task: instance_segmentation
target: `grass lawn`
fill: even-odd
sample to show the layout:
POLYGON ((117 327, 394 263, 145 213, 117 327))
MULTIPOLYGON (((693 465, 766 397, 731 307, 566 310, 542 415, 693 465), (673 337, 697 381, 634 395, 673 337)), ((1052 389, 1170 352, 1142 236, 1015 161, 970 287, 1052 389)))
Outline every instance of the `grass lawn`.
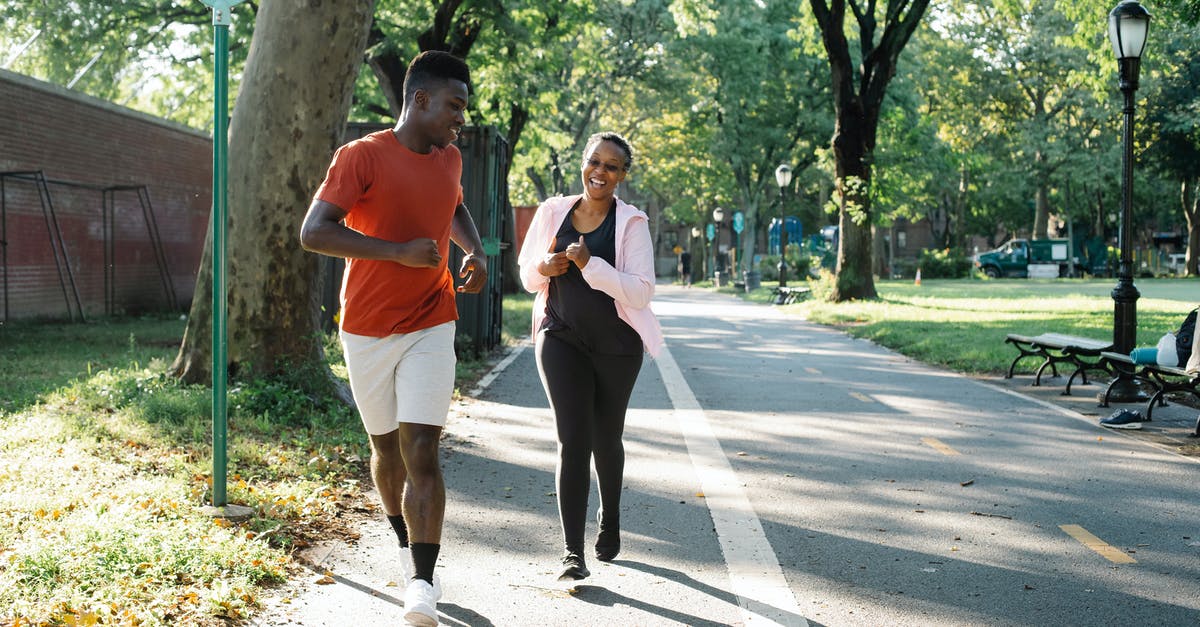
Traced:
MULTIPOLYGON (((971 374, 1004 374, 1017 352, 1003 341, 1007 333, 1033 335, 1049 331, 1107 340, 1112 339, 1113 313, 1112 291, 1116 279, 1034 279, 964 280, 925 280, 918 286, 911 281, 877 281, 878 300, 832 304, 816 298, 783 307, 816 322, 838 327, 854 336, 868 339, 920 361, 971 374)), ((1134 283, 1142 295, 1137 304, 1138 346, 1153 346, 1164 333, 1175 330, 1190 310, 1200 304, 1200 282, 1195 279, 1140 279, 1134 283)), ((772 285, 743 296, 757 302, 770 302, 772 285)), ((820 292, 822 286, 814 284, 814 292, 820 292)))
MULTIPOLYGON (((315 539, 352 534, 351 522, 364 515, 379 516, 365 497, 367 445, 356 414, 330 399, 308 397, 286 379, 236 382, 230 389, 229 501, 254 507, 257 515, 245 525, 233 526, 200 514, 200 506, 211 501, 210 392, 204 387, 181 385, 164 374, 179 345, 185 323, 166 317, 99 321, 85 324, 21 323, 0 325, 0 480, 7 489, 0 491, 0 625, 229 625, 251 617, 265 588, 299 573, 290 553, 315 539)), ((785 307, 790 311, 875 341, 914 358, 969 373, 1003 373, 1016 352, 1002 342, 1006 333, 1064 332, 1103 339, 1111 337, 1113 280, 926 281, 920 287, 906 281, 880 281, 878 301, 831 304, 814 299, 785 307)), ((1139 280, 1139 344, 1151 345, 1195 306, 1197 281, 1183 280, 1139 280)), ((502 336, 507 343, 528 335, 532 297, 523 294, 505 297, 502 336)), ((488 361, 460 359, 459 388, 464 389, 488 369, 488 361)), ((326 346, 334 372, 344 376, 338 344, 331 337, 326 346)), ((770 287, 741 296, 768 303, 770 287)))
MULTIPOLYGON (((211 393, 206 387, 181 385, 164 374, 178 350, 185 323, 176 317, 150 317, 73 324, 23 322, 0 325, 0 482, 6 489, 0 492, 0 625, 229 625, 252 616, 263 588, 285 580, 291 574, 307 576, 291 559, 292 551, 318 539, 353 536, 351 524, 362 515, 374 515, 375 503, 365 499, 369 448, 356 413, 330 399, 309 398, 285 379, 230 382, 227 499, 255 508, 255 518, 237 527, 201 514, 199 506, 212 502, 211 393)), ((528 334, 531 296, 506 297, 502 337, 507 342, 528 334)), ((464 358, 458 364, 459 387, 478 379, 490 365, 485 360, 464 358)), ((338 343, 330 336, 325 347, 335 374, 346 377, 338 343)))

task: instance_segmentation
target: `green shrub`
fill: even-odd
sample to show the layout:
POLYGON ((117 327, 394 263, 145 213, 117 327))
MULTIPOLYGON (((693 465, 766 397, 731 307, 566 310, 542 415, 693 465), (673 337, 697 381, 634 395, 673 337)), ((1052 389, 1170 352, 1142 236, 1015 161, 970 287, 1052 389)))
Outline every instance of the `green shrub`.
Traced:
POLYGON ((812 298, 815 301, 829 301, 836 287, 836 275, 829 270, 822 268, 818 270, 817 277, 808 280, 812 298))
POLYGON ((924 279, 943 278, 968 278, 972 266, 972 260, 960 250, 955 248, 949 248, 940 250, 934 250, 926 249, 921 251, 918 261, 918 266, 924 279))
MULTIPOLYGON (((815 265, 819 265, 819 259, 814 259, 807 250, 803 250, 799 245, 792 243, 787 246, 787 254, 788 274, 789 278, 804 279, 809 277, 811 268, 815 265)), ((777 281, 779 277, 778 266, 780 259, 779 255, 763 255, 759 263, 759 269, 763 281, 777 281)))

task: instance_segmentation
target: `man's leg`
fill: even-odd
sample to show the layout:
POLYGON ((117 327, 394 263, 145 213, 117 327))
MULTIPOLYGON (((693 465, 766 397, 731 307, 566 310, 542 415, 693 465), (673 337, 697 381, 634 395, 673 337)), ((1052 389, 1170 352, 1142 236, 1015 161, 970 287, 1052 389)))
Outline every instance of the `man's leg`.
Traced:
POLYGON ((433 573, 439 551, 445 504, 445 494, 439 456, 439 441, 447 416, 453 391, 455 371, 454 324, 449 323, 410 334, 411 345, 395 371, 399 447, 407 474, 401 505, 407 525, 414 567, 414 577, 433 584, 433 573))
POLYGON ((400 438, 398 429, 383 435, 369 435, 372 454, 370 462, 370 468, 373 481, 379 493, 384 512, 396 532, 402 548, 409 546, 410 538, 403 515, 402 500, 406 482, 407 474, 400 446, 400 438))
POLYGON ((402 466, 407 470, 407 489, 403 491, 402 508, 408 522, 411 543, 440 543, 444 515, 445 499, 444 483, 439 460, 439 442, 443 427, 411 423, 402 423, 398 432, 398 450, 403 456, 402 466))
MULTIPOLYGON (((402 550, 409 545, 406 527, 402 516, 401 501, 406 475, 399 446, 399 436, 396 427, 397 404, 394 371, 406 348, 403 336, 391 336, 383 338, 360 336, 342 332, 343 353, 350 377, 351 388, 365 429, 369 437, 372 451, 370 467, 373 480, 380 495, 384 512, 395 532, 402 550)), ((402 574, 409 574, 407 552, 403 552, 402 574)))

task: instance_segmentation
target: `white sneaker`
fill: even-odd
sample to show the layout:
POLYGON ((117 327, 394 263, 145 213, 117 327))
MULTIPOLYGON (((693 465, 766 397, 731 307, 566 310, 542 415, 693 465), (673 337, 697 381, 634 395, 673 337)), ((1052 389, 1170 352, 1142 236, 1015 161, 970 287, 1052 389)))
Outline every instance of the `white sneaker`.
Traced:
POLYGON ((398 568, 398 585, 403 586, 407 586, 413 575, 414 570, 414 566, 410 547, 401 547, 400 552, 398 568))
POLYGON ((420 579, 412 579, 408 585, 404 596, 405 620, 409 625, 415 625, 421 627, 435 627, 439 624, 436 606, 437 597, 434 587, 429 583, 420 579))
MULTIPOLYGON (((413 577, 415 570, 410 547, 401 547, 400 552, 398 572, 399 578, 396 584, 407 587, 413 577)), ((433 584, 435 601, 439 600, 443 597, 441 583, 439 575, 435 573, 433 579, 433 584)))

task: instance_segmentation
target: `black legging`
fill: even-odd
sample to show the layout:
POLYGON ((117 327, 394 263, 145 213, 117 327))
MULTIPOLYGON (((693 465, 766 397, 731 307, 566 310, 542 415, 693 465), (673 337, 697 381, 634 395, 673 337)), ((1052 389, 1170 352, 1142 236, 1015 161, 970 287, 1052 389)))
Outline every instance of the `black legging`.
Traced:
POLYGON ((591 352, 562 332, 543 331, 536 352, 538 368, 556 418, 559 453, 556 484, 560 518, 565 546, 578 553, 583 547, 590 482, 590 461, 594 460, 606 526, 619 524, 619 510, 624 464, 622 437, 627 406, 642 362, 642 355, 608 355, 591 352))

